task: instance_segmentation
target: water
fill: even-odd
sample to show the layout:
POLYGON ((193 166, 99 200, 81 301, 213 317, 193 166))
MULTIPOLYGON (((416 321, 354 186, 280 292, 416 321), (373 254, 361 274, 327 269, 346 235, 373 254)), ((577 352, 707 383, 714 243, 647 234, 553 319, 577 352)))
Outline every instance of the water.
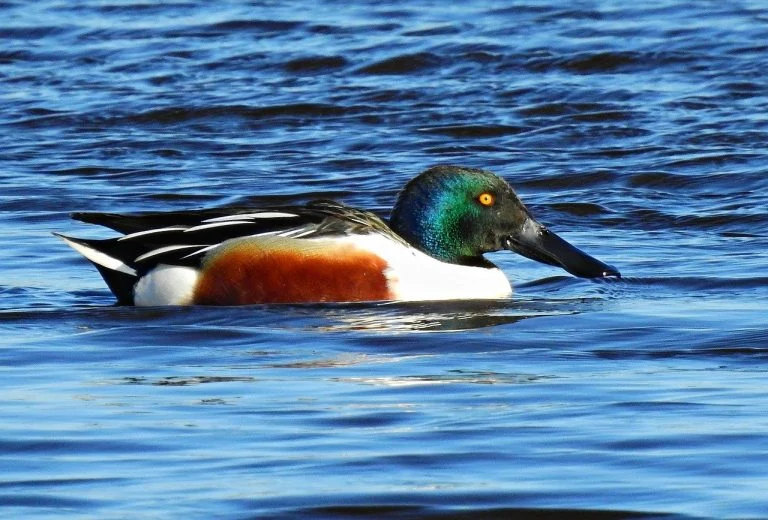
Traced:
POLYGON ((6 518, 215 518, 371 516, 481 518, 526 513, 561 518, 623 518, 642 517, 763 518, 768 516, 768 331, 766 316, 768 297, 768 86, 768 9, 762 1, 700 2, 524 1, 509 5, 470 1, 448 7, 445 2, 273 2, 159 3, 41 0, 0 2, 0 390, 0 510, 6 518), (135 309, 118 307, 93 268, 50 234, 51 230, 84 236, 110 235, 68 220, 69 211, 177 210, 235 204, 284 204, 326 196, 386 214, 400 186, 420 171, 438 162, 488 168, 510 180, 536 216, 574 244, 623 271, 621 281, 588 281, 507 253, 491 255, 516 285, 514 300, 479 303, 260 306, 240 308, 135 309))

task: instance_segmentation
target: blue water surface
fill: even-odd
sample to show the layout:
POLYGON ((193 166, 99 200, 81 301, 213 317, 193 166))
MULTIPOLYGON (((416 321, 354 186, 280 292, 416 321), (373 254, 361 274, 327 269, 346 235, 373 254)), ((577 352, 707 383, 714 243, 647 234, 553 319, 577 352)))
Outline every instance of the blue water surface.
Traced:
POLYGON ((363 517, 458 518, 768 518, 768 83, 768 7, 763 1, 574 1, 466 2, 404 1, 174 2, 11 0, 0 3, 0 515, 9 518, 184 518, 363 517), (108 238, 111 232, 73 222, 70 211, 164 211, 235 205, 275 205, 332 197, 386 215, 403 183, 431 165, 447 163, 490 169, 509 180, 537 218, 579 247, 622 270, 622 280, 582 280, 506 252, 489 255, 513 281, 515 296, 505 301, 168 308, 120 308, 93 267, 49 233, 108 238))

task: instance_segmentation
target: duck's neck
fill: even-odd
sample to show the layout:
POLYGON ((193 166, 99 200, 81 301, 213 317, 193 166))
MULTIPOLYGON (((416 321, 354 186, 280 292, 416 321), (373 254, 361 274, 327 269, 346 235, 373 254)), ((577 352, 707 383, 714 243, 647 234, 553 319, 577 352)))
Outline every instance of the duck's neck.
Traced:
POLYGON ((467 248, 463 241, 454 237, 458 235, 455 222, 448 218, 451 215, 436 215, 420 205, 400 200, 392 212, 389 222, 390 228, 414 247, 431 256, 443 262, 455 264, 488 267, 493 265, 481 256, 464 254, 467 248))

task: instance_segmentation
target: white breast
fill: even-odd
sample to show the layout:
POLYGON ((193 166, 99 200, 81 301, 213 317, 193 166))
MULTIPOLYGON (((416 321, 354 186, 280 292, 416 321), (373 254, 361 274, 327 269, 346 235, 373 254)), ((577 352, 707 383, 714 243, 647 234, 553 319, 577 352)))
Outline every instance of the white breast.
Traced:
POLYGON ((501 299, 511 296, 512 288, 505 274, 498 268, 471 267, 442 262, 413 248, 402 246, 380 235, 372 234, 350 238, 357 247, 375 253, 388 263, 389 269, 385 273, 395 300, 412 301, 478 299, 501 299))

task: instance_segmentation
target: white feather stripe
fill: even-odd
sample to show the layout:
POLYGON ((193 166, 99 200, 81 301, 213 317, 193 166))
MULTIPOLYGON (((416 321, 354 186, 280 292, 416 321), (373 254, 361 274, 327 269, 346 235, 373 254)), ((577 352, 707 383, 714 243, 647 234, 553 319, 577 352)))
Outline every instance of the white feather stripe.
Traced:
POLYGON ((168 227, 152 229, 131 233, 118 238, 118 241, 121 241, 135 238, 151 234, 164 232, 171 231, 181 231, 187 229, 186 227, 182 226, 172 226, 168 227))
MULTIPOLYGON (((277 236, 288 238, 299 238, 311 234, 316 231, 316 226, 306 226, 304 227, 296 228, 292 229, 282 232, 278 232, 277 236)), ((259 236, 258 234, 253 236, 259 236)))
POLYGON ((235 225, 252 224, 252 222, 245 220, 234 220, 230 221, 225 221, 215 222, 203 224, 188 228, 183 231, 186 233, 199 231, 213 228, 229 226, 235 225))
POLYGON ((259 212, 239 214, 230 215, 208 219, 202 222, 223 222, 232 220, 255 219, 282 218, 297 218, 299 215, 291 213, 272 211, 262 211, 264 212, 259 212))
POLYGON ((65 241, 68 245, 91 261, 108 269, 121 272, 132 276, 136 276, 137 272, 120 260, 88 246, 84 244, 71 240, 67 237, 59 234, 55 235, 65 241))
MULTIPOLYGON (((181 258, 185 259, 190 258, 190 257, 207 252, 220 246, 224 242, 218 242, 220 243, 213 244, 192 252, 181 258)), ((245 236, 240 238, 266 237, 279 236, 284 236, 278 231, 271 231, 245 236)))
POLYGON ((221 242, 216 244, 210 245, 198 250, 192 252, 182 257, 182 259, 186 259, 191 257, 195 255, 201 254, 220 246, 221 242))
POLYGON ((154 256, 181 249, 190 248, 201 248, 206 246, 203 244, 198 244, 196 245, 175 245, 165 246, 148 252, 141 255, 134 260, 134 262, 138 262, 143 261, 154 256))

